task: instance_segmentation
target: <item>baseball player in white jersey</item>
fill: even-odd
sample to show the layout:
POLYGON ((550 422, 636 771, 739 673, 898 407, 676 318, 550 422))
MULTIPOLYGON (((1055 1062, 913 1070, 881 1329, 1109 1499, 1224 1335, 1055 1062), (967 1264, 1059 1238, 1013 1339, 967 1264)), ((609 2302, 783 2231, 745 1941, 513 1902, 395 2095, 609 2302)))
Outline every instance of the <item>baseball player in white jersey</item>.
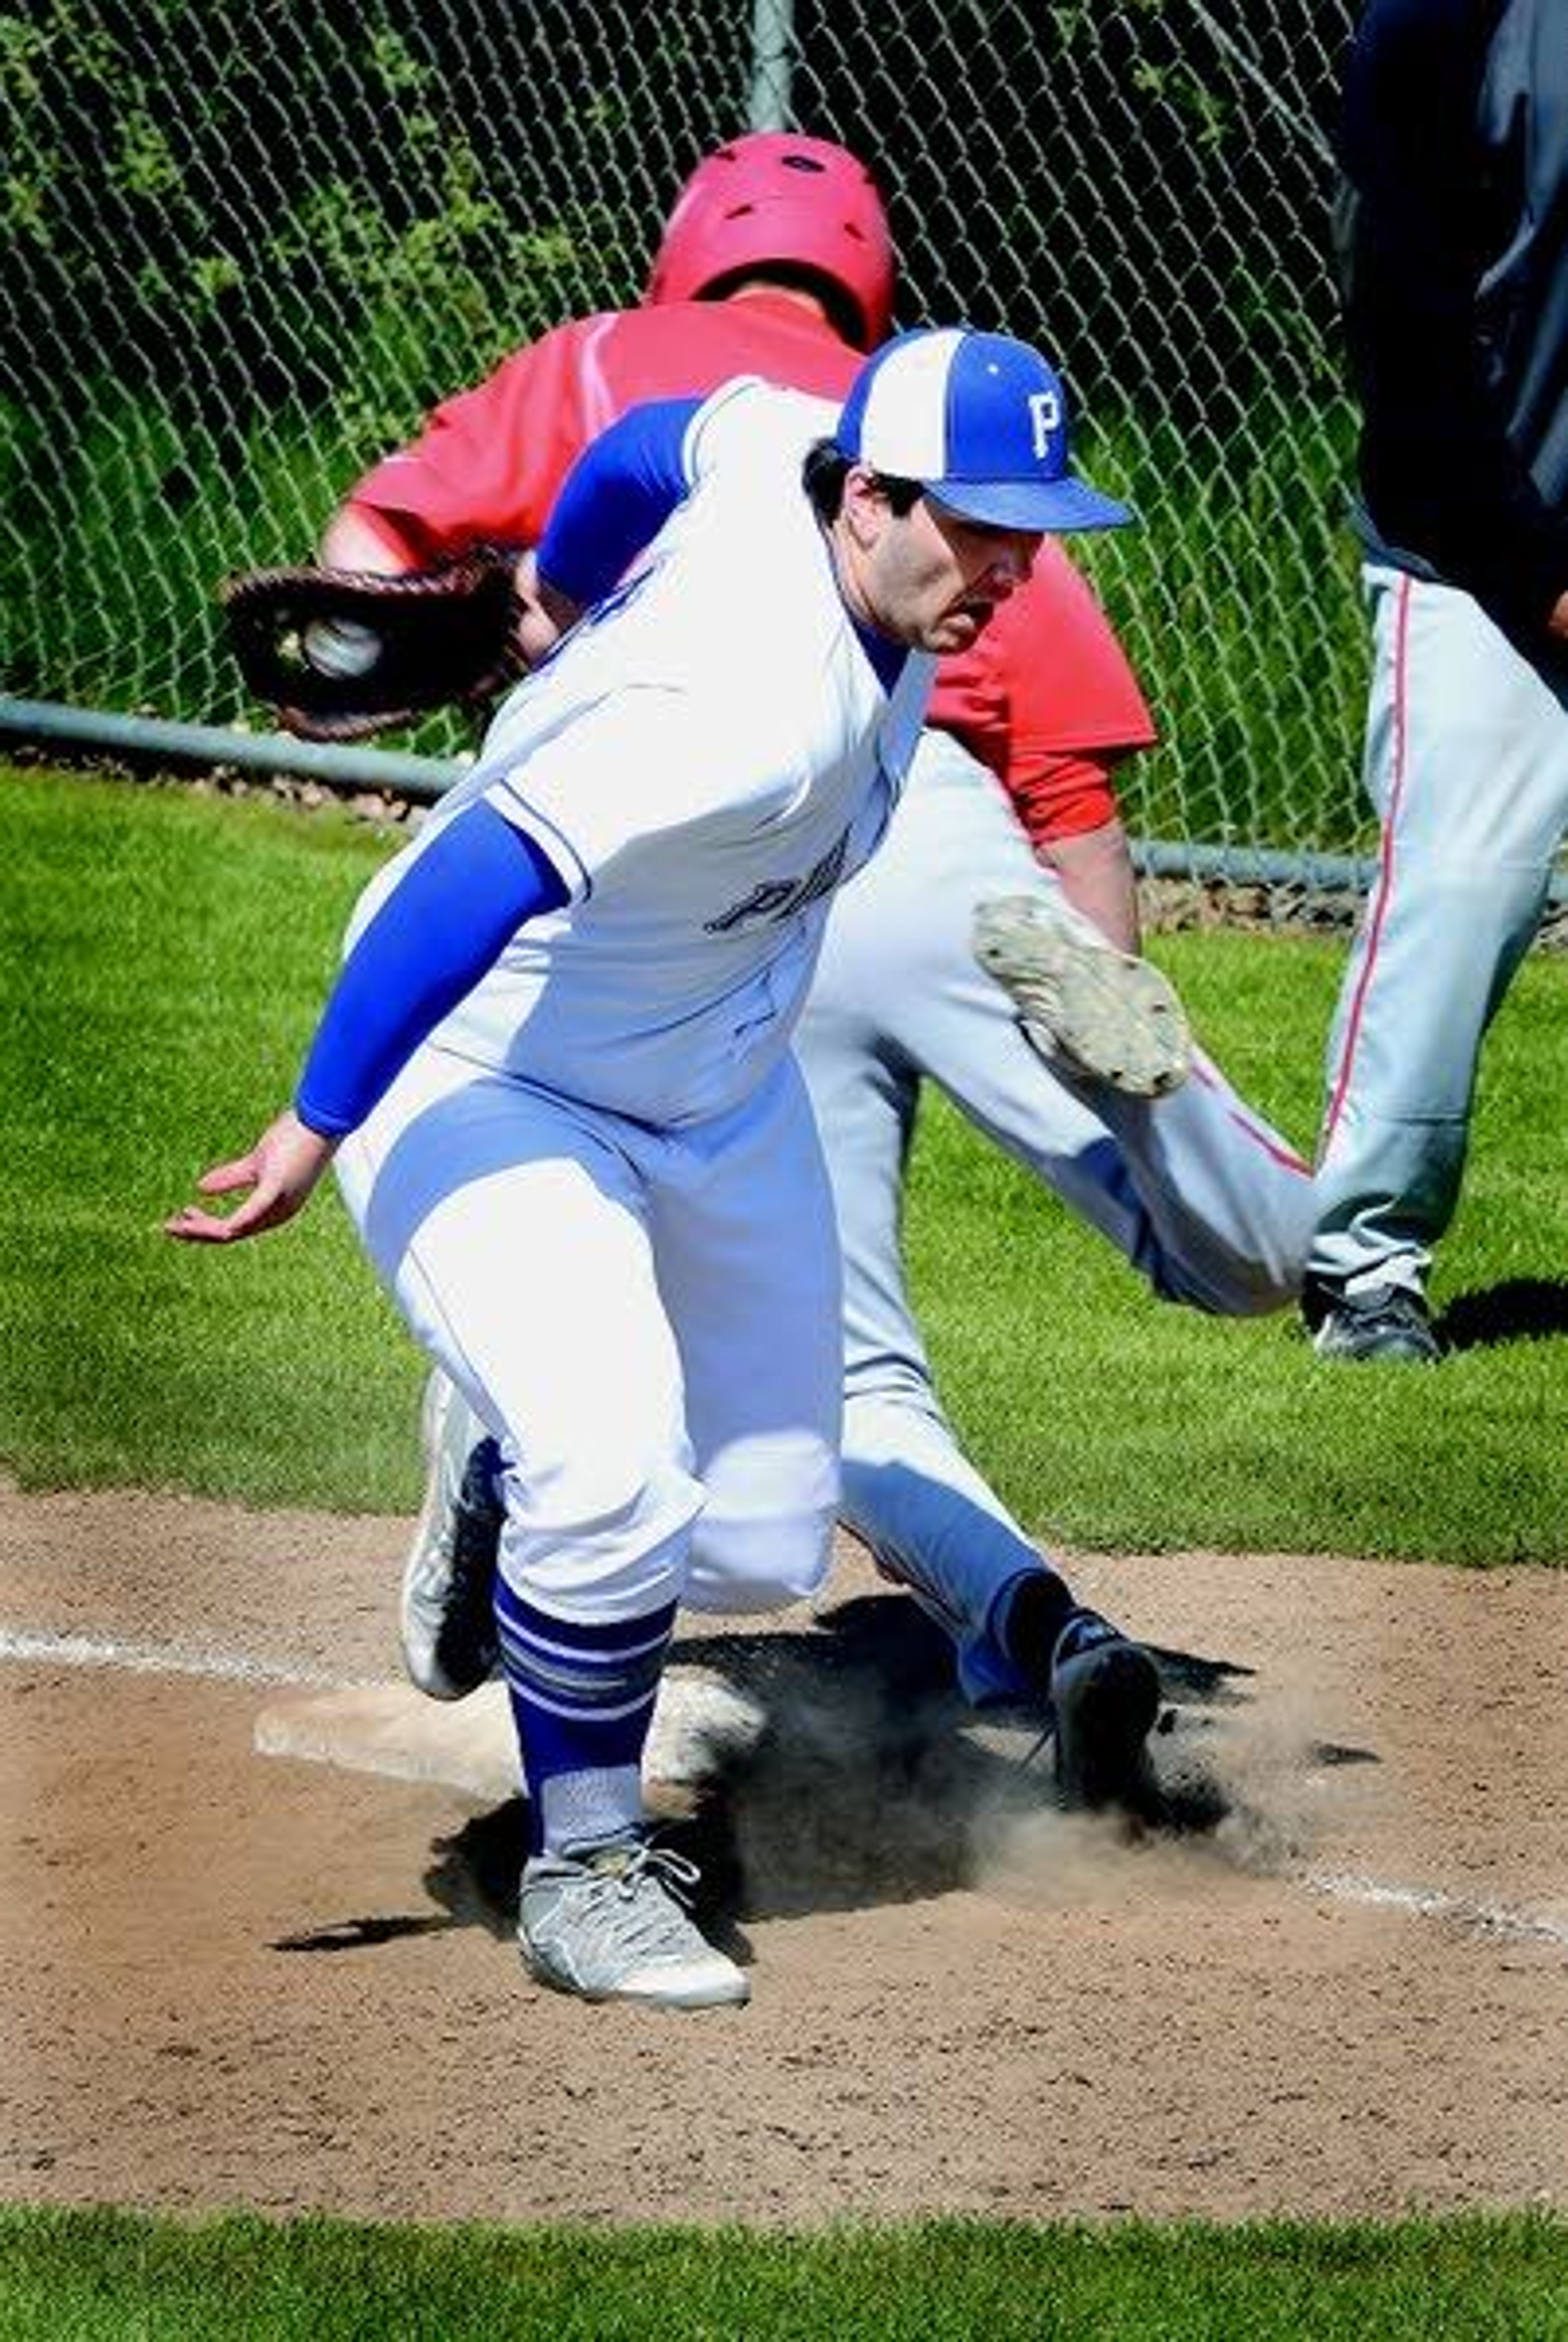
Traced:
MULTIPOLYGON (((973 1123, 1110 1239, 1163 1298, 1229 1316, 1276 1309, 1295 1296, 1312 1206, 1306 1166, 1199 1051, 1174 1095, 1128 1096, 1084 1076, 1073 1049, 1123 1076, 1171 1070, 1179 1035, 1152 1027, 1148 964, 1120 957, 1073 912, 1074 903, 1127 950, 1136 949, 1135 895, 1110 775, 1154 729, 1108 622, 1061 545, 1044 544, 1031 575, 974 645, 943 657, 921 741, 887 838, 866 871, 832 903, 818 972, 794 1042, 823 1135, 845 1273, 842 1517, 952 1635, 966 1694, 1040 1701, 1070 1590, 960 1447, 942 1406, 905 1288, 899 1240, 904 1171, 924 1082, 934 1079, 973 1123), (1014 973, 1052 963, 1058 998, 1031 1047, 1012 999, 974 964, 971 926, 975 905, 1010 904, 999 928, 1014 973)), ((383 460, 357 483, 325 533, 321 558, 335 567, 404 572, 459 556, 478 542, 535 545, 574 456, 626 406, 754 373, 838 400, 889 325, 895 289, 891 229, 870 172, 844 148, 792 131, 729 140, 698 165, 669 214, 641 305, 571 320, 509 355, 485 381, 441 404, 416 441, 383 460)), ((458 1698, 487 1679, 497 1661, 492 1593, 503 1506, 497 1444, 458 1390, 436 1374, 425 1394, 428 1490, 404 1576, 403 1648, 411 1679, 435 1697, 458 1698)))
MULTIPOLYGON (((205 1175, 205 1195, 242 1195, 229 1214, 191 1204, 166 1224, 185 1241, 233 1242, 293 1216, 334 1156, 360 1237, 420 1339, 498 1438, 507 1461, 496 1611, 534 1834, 520 1895, 519 1940, 534 1976, 565 1992, 692 2007, 744 2001, 748 1980, 687 1917, 691 1867, 648 1836, 640 1761, 677 1607, 767 1607, 810 1594, 825 1572, 836 1496, 841 1367, 836 1234, 814 1122, 788 1043, 810 979, 830 896, 876 846, 915 744, 935 654, 971 642, 1028 570, 1044 530, 1119 525, 1129 515, 1070 473, 1062 385, 1039 354, 1005 337, 952 329, 901 336, 860 369, 843 410, 754 382, 631 412, 573 471, 538 552, 546 609, 588 614, 501 709, 476 769, 365 894, 293 1105, 244 1156, 205 1175)), ((1154 1661, 1105 1620, 1075 1609, 1057 1636, 1051 1684, 1061 1744, 1084 1781, 1124 1781, 1138 1763, 1159 1699, 1154 1661)))

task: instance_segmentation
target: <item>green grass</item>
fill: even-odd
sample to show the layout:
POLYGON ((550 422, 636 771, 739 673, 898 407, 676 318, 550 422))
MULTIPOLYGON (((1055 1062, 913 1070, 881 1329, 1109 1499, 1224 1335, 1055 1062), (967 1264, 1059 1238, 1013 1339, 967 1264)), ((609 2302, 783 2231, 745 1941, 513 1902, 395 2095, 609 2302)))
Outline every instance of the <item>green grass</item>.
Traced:
MULTIPOLYGON (((938 1377, 960 1431, 1025 1519, 1066 1544, 1115 1548, 1328 1551, 1459 1562, 1562 1561, 1568 1553, 1560 1459, 1568 1446, 1568 1380, 1563 1336, 1467 1347, 1433 1375, 1326 1366, 1313 1358, 1293 1314, 1256 1321, 1220 1321, 1156 1302, 1112 1249, 965 1129, 940 1099, 928 1112, 911 1180, 906 1247, 938 1377)), ((1466 1194, 1433 1277, 1435 1305, 1469 1310, 1540 1282, 1548 1319, 1568 1328, 1561 1225, 1564 1149, 1560 1118, 1541 1109, 1568 1084, 1568 963, 1539 955, 1526 965, 1497 1023, 1484 1066, 1466 1194)), ((1227 934, 1156 937, 1153 952, 1178 978, 1200 1029, 1234 1081, 1309 1153, 1318 1108, 1320 1056, 1343 961, 1343 943, 1227 934)))
MULTIPOLYGON (((232 1253, 176 1247, 158 1229, 200 1166, 247 1140, 287 1091, 355 895, 389 846, 343 818, 33 771, 0 777, 7 850, 0 934, 0 1152, 9 1180, 0 1234, 0 1459, 31 1486, 165 1486, 267 1503, 406 1509, 415 1498, 411 1424, 422 1364, 365 1266, 330 1189, 294 1228, 232 1253)), ((1090 2228, 949 2222, 807 2237, 686 2232, 400 2230, 233 2217, 188 2225, 109 2211, 0 2209, 0 2331, 9 2342, 151 2342, 524 2336, 594 2337, 1094 2337, 1094 2342, 1364 2342, 1568 2337, 1568 2228, 1548 2218, 1090 2228)), ((916 1147, 908 1214, 913 1271, 947 1395, 979 1457, 1031 1520, 1072 1543, 1341 1549, 1463 1560, 1563 1559, 1568 1538, 1555 1498, 1568 1414, 1561 1339, 1466 1351, 1433 1376, 1323 1369, 1288 1321, 1223 1326, 1154 1303, 1123 1264, 937 1104, 916 1147)), ((1554 1271, 1562 1224, 1559 1118, 1540 1109, 1568 1082, 1568 966, 1539 958, 1526 969, 1491 1050, 1467 1206, 1443 1255, 1440 1299, 1554 1271)), ((1160 941, 1216 1051, 1293 1137, 1308 1139, 1340 946, 1197 935, 1160 941)))
MULTIPOLYGON (((0 984, 15 1008, 0 1033, 0 1141, 10 1180, 0 1231, 0 1461, 30 1486, 159 1486, 255 1502, 404 1512, 416 1501, 413 1421, 422 1362, 362 1259, 330 1187, 295 1226, 229 1252, 176 1246, 158 1231, 200 1167, 246 1143, 285 1096, 332 968, 348 906, 389 845, 345 817, 35 772, 5 780, 5 911, 0 925, 0 984)), ((1466 1348, 1433 1375, 1330 1368, 1314 1360, 1291 1316, 1229 1324, 1158 1304, 1113 1250, 971 1133, 938 1098, 927 1113, 913 1166, 907 1220, 912 1277, 945 1397, 974 1454, 1032 1526, 1066 1545, 1132 1550, 1191 1546, 1345 1552, 1481 1564, 1568 1556, 1560 1482, 1568 1413, 1563 1337, 1466 1348)), ((1538 956, 1524 968, 1488 1054, 1468 1196, 1439 1265, 1439 1304, 1561 1275, 1561 1120, 1541 1106, 1568 1091, 1568 963, 1538 956)), ((1227 934, 1158 938, 1215 1054, 1298 1145, 1311 1143, 1321 1054, 1343 945, 1227 934)))
POLYGON ((1393 2229, 1361 2224, 1081 2227, 945 2221, 877 2230, 850 2227, 810 2237, 667 2229, 393 2230, 312 2219, 279 2226, 244 2217, 183 2226, 106 2211, 26 2212, 0 2212, 0 2330, 15 2342, 492 2342, 530 2336, 567 2342, 763 2342, 768 2337, 873 2337, 875 2342, 1545 2342, 1568 2334, 1568 2231, 1557 2221, 1523 2216, 1412 2221, 1393 2229))
POLYGON ((354 896, 387 849, 344 817, 292 818, 266 803, 215 802, 185 793, 32 776, 4 786, 10 848, 0 941, 0 988, 12 1005, 0 1047, 0 1149, 10 1176, 0 1231, 0 1454, 28 1485, 141 1485, 370 1510, 413 1501, 408 1430, 418 1369, 398 1321, 373 1282, 332 1191, 308 1222, 230 1256, 174 1246, 159 1226, 205 1165, 249 1143, 267 1113, 286 1099, 354 896))

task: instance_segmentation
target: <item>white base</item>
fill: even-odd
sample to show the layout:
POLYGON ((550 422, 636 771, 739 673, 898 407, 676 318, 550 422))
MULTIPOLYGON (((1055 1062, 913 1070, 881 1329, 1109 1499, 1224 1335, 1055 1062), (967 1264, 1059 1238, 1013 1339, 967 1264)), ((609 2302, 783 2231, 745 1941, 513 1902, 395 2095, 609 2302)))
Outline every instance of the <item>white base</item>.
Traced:
MULTIPOLYGON (((519 1792, 519 1771, 514 1726, 504 1685, 489 1683, 461 1702, 434 1702, 404 1682, 331 1691, 287 1694, 270 1702, 256 1716, 253 1742, 258 1754, 327 1763, 345 1769, 445 1785, 482 1800, 499 1802, 519 1792)), ((754 1748, 768 1722, 761 1703, 708 1670, 674 1665, 664 1675, 644 1762, 649 1787, 690 1793, 723 1766, 754 1748)))

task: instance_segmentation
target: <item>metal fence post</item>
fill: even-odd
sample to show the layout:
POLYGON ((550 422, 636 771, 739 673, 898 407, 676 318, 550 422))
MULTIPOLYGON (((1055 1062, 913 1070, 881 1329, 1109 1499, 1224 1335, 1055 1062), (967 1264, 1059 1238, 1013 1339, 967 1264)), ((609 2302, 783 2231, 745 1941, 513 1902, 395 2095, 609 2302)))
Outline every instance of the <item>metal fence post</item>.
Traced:
POLYGON ((752 132, 782 130, 788 127, 794 33, 793 0, 754 0, 753 21, 753 74, 748 122, 752 132))

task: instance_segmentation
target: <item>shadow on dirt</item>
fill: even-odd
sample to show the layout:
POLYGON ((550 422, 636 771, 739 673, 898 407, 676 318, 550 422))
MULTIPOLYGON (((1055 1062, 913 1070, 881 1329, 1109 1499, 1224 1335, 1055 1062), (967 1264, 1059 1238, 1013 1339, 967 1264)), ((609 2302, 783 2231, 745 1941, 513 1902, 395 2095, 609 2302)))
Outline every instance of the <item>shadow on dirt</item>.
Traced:
MULTIPOLYGON (((731 1949, 740 1923, 914 1900, 973 1886, 984 1852, 1011 1819, 1057 1808, 1044 1714, 1034 1710, 970 1708, 954 1685, 950 1643, 907 1596, 894 1593, 854 1597, 799 1633, 683 1635, 677 1655, 683 1666, 704 1669, 761 1707, 767 1720, 758 1741, 743 1752, 720 1752, 690 1812, 663 1826, 661 1837, 699 1863, 703 1877, 699 1917, 731 1949)), ((1213 1833, 1233 1809, 1217 1759, 1215 1724, 1246 1701, 1250 1668, 1233 1661, 1156 1647, 1165 1702, 1151 1746, 1153 1778, 1148 1806, 1135 1816, 1105 1815, 1090 1825, 1114 1839, 1213 1833)), ((454 1924, 483 1925, 499 1936, 512 1933, 526 1815, 520 1797, 478 1816, 434 1843, 424 1885, 454 1924)), ((1313 1762, 1353 1761, 1367 1752, 1317 1749, 1313 1762)))

